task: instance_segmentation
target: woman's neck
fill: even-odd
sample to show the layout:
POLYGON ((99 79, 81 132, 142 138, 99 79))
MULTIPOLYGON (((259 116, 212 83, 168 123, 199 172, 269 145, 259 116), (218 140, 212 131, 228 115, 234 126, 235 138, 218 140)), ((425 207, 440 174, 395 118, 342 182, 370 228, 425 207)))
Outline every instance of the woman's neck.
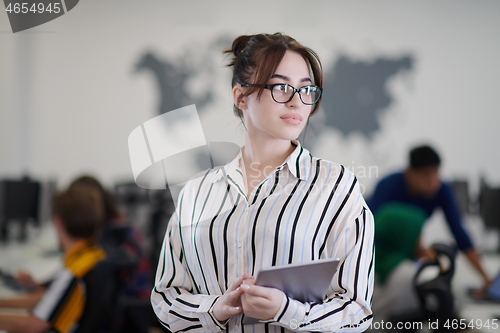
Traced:
POLYGON ((247 134, 245 137, 245 145, 242 150, 243 159, 247 170, 250 168, 254 170, 259 170, 263 171, 267 170, 266 175, 283 163, 290 154, 294 151, 295 147, 292 145, 290 140, 274 139, 250 139, 247 134))

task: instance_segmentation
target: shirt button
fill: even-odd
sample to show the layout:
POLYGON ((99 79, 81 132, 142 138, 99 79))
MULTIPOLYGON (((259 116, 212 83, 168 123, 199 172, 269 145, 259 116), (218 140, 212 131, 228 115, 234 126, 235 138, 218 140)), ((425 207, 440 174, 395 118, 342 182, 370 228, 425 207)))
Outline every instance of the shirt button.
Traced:
POLYGON ((238 325, 235 325, 235 330, 239 329, 238 328, 238 325))
POLYGON ((241 248, 242 247, 242 243, 240 242, 238 242, 238 248, 241 248))

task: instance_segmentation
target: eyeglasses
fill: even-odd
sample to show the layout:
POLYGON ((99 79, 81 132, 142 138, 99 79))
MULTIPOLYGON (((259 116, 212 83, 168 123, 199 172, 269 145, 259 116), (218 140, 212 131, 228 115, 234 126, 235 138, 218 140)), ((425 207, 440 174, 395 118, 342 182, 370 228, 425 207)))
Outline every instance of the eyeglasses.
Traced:
POLYGON ((301 102, 306 105, 312 105, 316 103, 319 99, 324 88, 313 85, 308 85, 297 89, 292 86, 288 84, 279 83, 277 84, 260 85, 258 84, 241 84, 242 87, 254 87, 252 86, 262 87, 271 91, 271 95, 274 101, 278 103, 287 103, 292 100, 293 96, 297 92, 299 95, 301 102))

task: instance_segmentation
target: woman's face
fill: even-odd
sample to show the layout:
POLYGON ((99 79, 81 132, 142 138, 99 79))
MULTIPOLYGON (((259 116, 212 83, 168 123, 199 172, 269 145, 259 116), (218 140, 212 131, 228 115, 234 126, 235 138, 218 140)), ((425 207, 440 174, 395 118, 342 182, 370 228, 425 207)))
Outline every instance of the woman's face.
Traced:
MULTIPOLYGON (((264 89, 260 99, 257 98, 257 91, 249 96, 244 97, 246 109, 243 109, 245 124, 248 130, 250 137, 260 136, 262 138, 269 138, 287 140, 296 139, 304 128, 312 108, 312 105, 304 105, 300 99, 298 92, 294 93, 293 99, 286 103, 278 103, 273 100, 270 89, 264 89)), ((271 79, 267 82, 257 82, 264 84, 286 83, 297 89, 304 86, 312 84, 308 66, 306 62, 299 53, 291 51, 287 51, 271 79)))

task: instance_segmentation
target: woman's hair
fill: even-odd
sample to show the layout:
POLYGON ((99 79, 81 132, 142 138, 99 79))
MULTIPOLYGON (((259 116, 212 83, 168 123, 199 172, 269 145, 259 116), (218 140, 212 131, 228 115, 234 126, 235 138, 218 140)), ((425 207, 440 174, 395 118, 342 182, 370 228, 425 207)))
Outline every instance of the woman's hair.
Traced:
MULTIPOLYGON (((242 35, 238 37, 233 41, 232 48, 224 51, 224 53, 235 55, 227 67, 233 67, 232 87, 239 84, 267 84, 268 81, 275 72, 287 50, 294 51, 301 55, 306 62, 313 77, 313 84, 321 87, 323 83, 322 66, 318 56, 313 50, 302 45, 291 37, 280 33, 270 34, 242 35)), ((247 96, 258 90, 258 99, 262 94, 265 87, 250 87, 244 96, 247 96)), ((235 104, 233 110, 240 119, 243 115, 242 111, 235 104)), ((318 109, 320 100, 311 109, 311 116, 318 109)))
POLYGON ((82 185, 90 187, 98 190, 102 198, 104 206, 105 221, 107 222, 112 220, 121 214, 120 213, 117 204, 113 196, 106 190, 104 188, 101 184, 97 179, 93 177, 88 175, 84 175, 76 179, 70 184, 70 188, 82 185))

